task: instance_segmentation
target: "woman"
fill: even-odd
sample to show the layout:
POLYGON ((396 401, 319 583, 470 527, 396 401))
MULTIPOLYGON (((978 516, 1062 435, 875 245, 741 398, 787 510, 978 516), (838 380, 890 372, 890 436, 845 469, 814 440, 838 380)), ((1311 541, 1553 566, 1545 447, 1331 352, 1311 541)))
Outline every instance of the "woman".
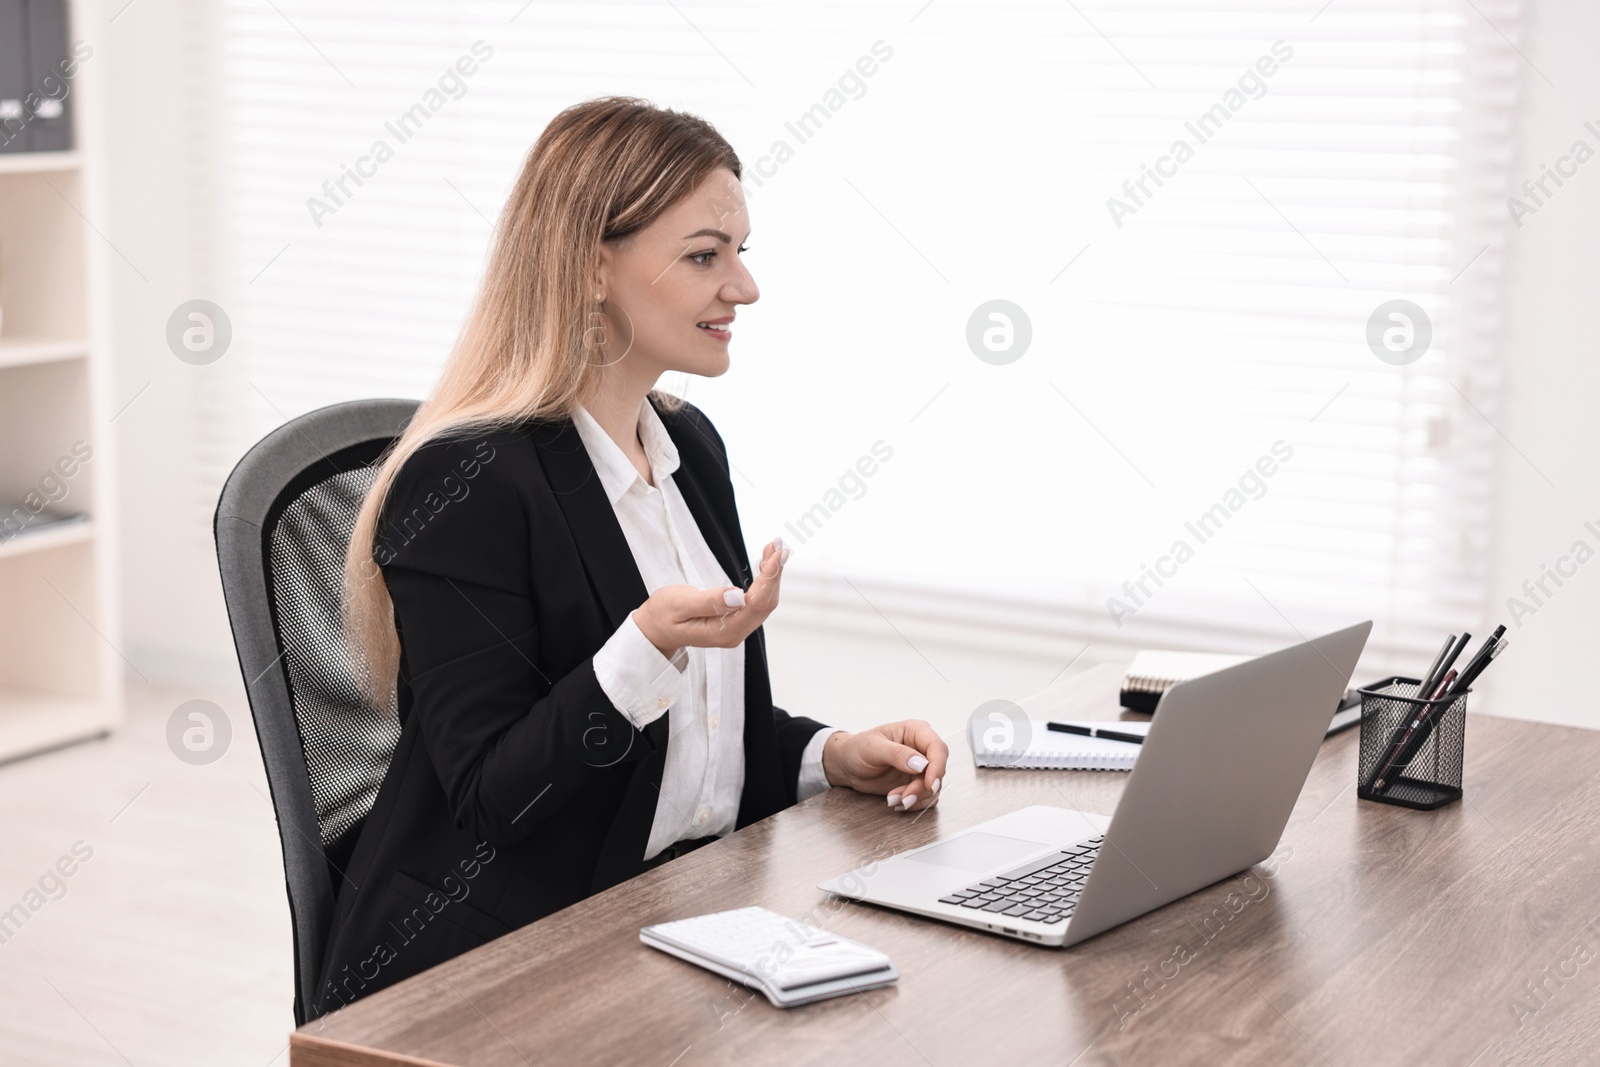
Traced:
POLYGON ((321 1015, 835 785, 886 796, 891 810, 921 810, 936 803, 948 751, 928 723, 907 720, 851 735, 772 705, 761 625, 776 607, 788 549, 774 539, 753 573, 743 545, 723 440, 698 408, 653 389, 666 370, 713 376, 726 371, 734 310, 759 295, 738 254, 749 231, 736 154, 703 119, 609 97, 558 114, 533 148, 504 210, 481 293, 436 388, 385 461, 360 514, 346 562, 346 622, 380 702, 393 678, 403 733, 342 880, 314 1013, 321 1015))

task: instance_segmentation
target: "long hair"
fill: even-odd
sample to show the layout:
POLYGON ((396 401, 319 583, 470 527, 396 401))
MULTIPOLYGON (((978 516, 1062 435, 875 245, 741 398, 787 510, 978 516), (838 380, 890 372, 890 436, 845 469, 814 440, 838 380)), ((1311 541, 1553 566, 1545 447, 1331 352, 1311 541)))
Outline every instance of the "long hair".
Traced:
MULTIPOLYGON (((358 516, 345 558, 342 601, 346 634, 369 698, 382 708, 392 700, 400 653, 392 603, 373 553, 379 520, 397 472, 412 454, 429 441, 493 431, 530 418, 567 419, 599 380, 602 352, 584 338, 601 307, 595 296, 602 242, 620 241, 649 225, 721 167, 741 176, 741 163, 728 142, 706 120, 627 97, 605 97, 570 106, 551 121, 530 151, 501 214, 483 281, 433 392, 386 455, 358 516)), ((650 395, 667 410, 677 410, 682 400, 657 390, 650 395)))

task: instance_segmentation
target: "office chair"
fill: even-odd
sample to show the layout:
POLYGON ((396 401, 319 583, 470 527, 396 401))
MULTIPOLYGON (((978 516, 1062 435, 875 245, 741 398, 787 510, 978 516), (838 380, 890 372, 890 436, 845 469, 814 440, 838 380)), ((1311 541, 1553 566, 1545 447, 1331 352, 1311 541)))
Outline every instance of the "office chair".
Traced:
POLYGON ((394 441, 419 406, 417 401, 384 398, 331 405, 291 420, 262 439, 238 462, 222 490, 213 525, 228 615, 279 826, 294 941, 296 1026, 304 1024, 317 999, 314 991, 332 919, 337 886, 388 767, 400 730, 393 707, 381 713, 363 704, 353 658, 342 636, 340 586, 345 551, 359 508, 375 476, 374 460, 394 441))

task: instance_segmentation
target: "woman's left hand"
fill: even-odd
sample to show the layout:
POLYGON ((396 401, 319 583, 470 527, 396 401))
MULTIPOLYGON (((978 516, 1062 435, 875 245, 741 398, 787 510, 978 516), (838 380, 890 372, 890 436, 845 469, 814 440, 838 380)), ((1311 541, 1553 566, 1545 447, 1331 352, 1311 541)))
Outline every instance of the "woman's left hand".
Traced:
POLYGON ((921 720, 906 720, 877 726, 859 733, 835 732, 824 744, 822 758, 824 771, 830 784, 848 786, 860 792, 887 796, 889 806, 898 810, 926 809, 936 803, 945 773, 949 750, 930 724, 921 720))

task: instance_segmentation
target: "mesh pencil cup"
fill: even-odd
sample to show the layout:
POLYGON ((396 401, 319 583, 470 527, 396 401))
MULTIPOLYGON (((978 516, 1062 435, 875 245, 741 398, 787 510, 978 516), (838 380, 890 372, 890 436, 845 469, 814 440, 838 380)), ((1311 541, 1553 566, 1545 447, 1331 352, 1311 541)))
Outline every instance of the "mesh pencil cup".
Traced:
POLYGON ((1421 681, 1397 676, 1358 690, 1362 703, 1357 796, 1362 799, 1430 811, 1461 798, 1466 706, 1470 689, 1429 701, 1416 696, 1421 681), (1414 736, 1409 744, 1397 744, 1410 730, 1414 736))

